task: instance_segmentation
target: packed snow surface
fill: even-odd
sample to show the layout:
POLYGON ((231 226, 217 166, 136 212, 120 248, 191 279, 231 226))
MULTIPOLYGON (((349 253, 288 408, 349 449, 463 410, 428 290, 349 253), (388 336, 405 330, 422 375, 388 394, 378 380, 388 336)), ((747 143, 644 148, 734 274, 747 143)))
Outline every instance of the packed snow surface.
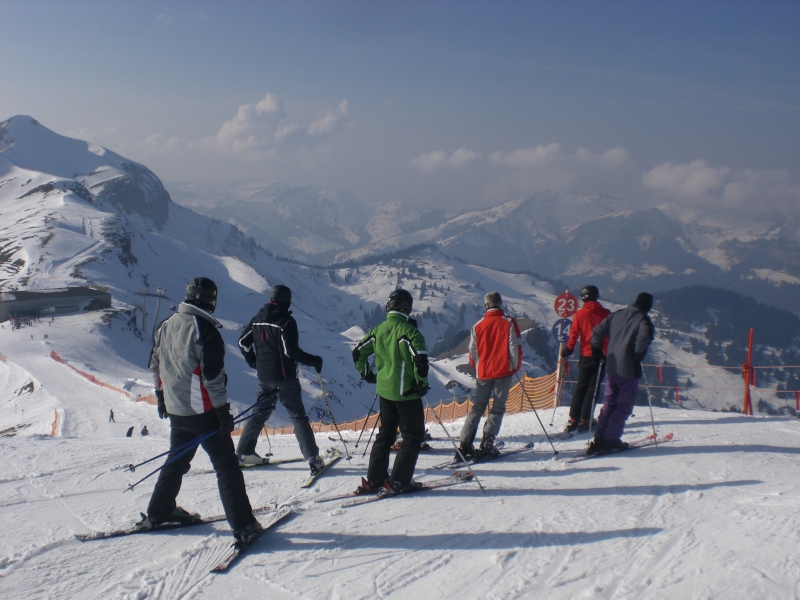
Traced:
MULTIPOLYGON (((533 413, 507 417, 500 436, 508 443, 536 441, 535 450, 474 467, 485 492, 474 483, 348 508, 314 502, 314 498, 354 489, 366 471, 365 440, 355 449, 356 432, 345 433, 353 460, 341 460, 307 491, 297 487, 307 472, 302 462, 245 472, 250 500, 256 506, 279 501, 293 504, 293 515, 261 538, 227 575, 212 575, 208 571, 233 538, 226 523, 81 543, 73 534, 127 526, 146 508, 154 477, 127 493, 126 486, 149 472, 148 465, 131 474, 122 468, 168 449, 168 428, 152 407, 95 385, 50 358, 45 341, 27 339, 28 328, 12 334, 6 327, 0 334, 6 360, 0 363, 0 425, 18 428, 1 439, 0 496, 1 513, 0 574, 5 598, 457 598, 794 598, 800 596, 800 423, 796 419, 744 417, 736 414, 655 409, 656 426, 661 433, 675 432, 675 442, 572 464, 564 460, 581 452, 585 439, 555 442, 560 454, 554 456, 533 413), (61 436, 48 436, 56 409, 62 412, 61 436), (124 436, 130 426, 136 428, 132 439, 124 436), (152 435, 138 435, 144 423, 152 435), (117 422, 107 422, 112 408, 117 422), (11 335, 18 336, 9 354, 11 335)), ((222 512, 214 475, 188 473, 178 503, 205 516, 222 512)), ((453 453, 441 428, 432 426, 434 451, 420 455, 416 477, 421 480, 443 476, 431 467, 453 453)), ((625 431, 628 440, 650 433, 649 411, 638 406, 625 431)), ((271 450, 277 459, 300 455, 293 436, 272 437, 271 450)), ((539 414, 551 435, 563 427, 566 409, 559 409, 550 428, 551 411, 539 414)), ((98 353, 93 366, 102 370, 119 359, 98 353)), ((209 460, 200 450, 192 471, 209 468, 209 460)), ((320 448, 336 445, 324 435, 319 435, 320 448)), ((257 450, 265 454, 270 448, 263 437, 257 450)), ((459 422, 449 425, 451 436, 459 432, 459 422)))

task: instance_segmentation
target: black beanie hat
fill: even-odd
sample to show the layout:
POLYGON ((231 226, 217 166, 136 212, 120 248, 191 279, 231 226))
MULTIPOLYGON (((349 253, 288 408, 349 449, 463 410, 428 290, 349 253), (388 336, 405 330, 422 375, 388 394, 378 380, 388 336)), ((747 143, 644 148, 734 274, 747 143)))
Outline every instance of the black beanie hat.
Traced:
POLYGON ((273 303, 281 305, 290 305, 292 296, 291 289, 283 285, 276 285, 271 290, 269 299, 270 303, 273 303))
POLYGON ((649 312, 652 308, 653 304, 653 296, 648 293, 643 292, 639 293, 636 299, 632 305, 637 308, 641 311, 645 313, 649 312))

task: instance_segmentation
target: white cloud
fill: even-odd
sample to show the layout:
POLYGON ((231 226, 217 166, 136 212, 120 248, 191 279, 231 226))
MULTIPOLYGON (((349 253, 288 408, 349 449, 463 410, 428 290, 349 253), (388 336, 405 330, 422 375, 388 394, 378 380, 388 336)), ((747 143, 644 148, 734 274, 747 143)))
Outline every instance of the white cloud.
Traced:
POLYGON ((459 168, 463 167, 482 157, 479 153, 465 148, 460 148, 453 152, 446 162, 448 166, 459 168))
POLYGON ((315 136, 329 134, 337 130, 346 120, 349 110, 349 102, 345 99, 339 103, 336 111, 327 111, 326 115, 316 120, 308 127, 307 132, 310 136, 315 136))
POLYGON ((700 198, 721 187, 732 172, 730 168, 726 167, 716 168, 708 166, 705 160, 696 160, 689 164, 680 164, 676 165, 670 162, 661 165, 642 175, 642 184, 647 188, 665 195, 689 198, 700 198))
POLYGON ((274 157, 277 150, 292 150, 327 139, 342 127, 347 120, 349 105, 346 99, 341 101, 335 110, 330 110, 305 128, 288 120, 282 99, 268 92, 258 103, 241 105, 233 118, 222 125, 216 136, 202 141, 201 146, 211 147, 223 153, 253 158, 274 157))
POLYGON ((642 185, 660 196, 680 202, 699 206, 708 205, 731 208, 746 212, 763 212, 773 210, 795 212, 800 204, 800 185, 793 183, 788 172, 780 170, 733 169, 724 166, 717 168, 708 166, 705 160, 697 160, 687 164, 674 164, 670 162, 658 166, 642 175, 642 185))
POLYGON ((411 160, 412 166, 424 172, 433 172, 444 166, 455 168, 461 168, 479 159, 483 155, 463 147, 456 150, 449 155, 444 151, 436 151, 421 155, 411 160))
POLYGON ((434 151, 434 152, 423 154, 411 160, 412 166, 424 172, 433 172, 440 168, 444 164, 447 159, 447 153, 444 151, 434 151))

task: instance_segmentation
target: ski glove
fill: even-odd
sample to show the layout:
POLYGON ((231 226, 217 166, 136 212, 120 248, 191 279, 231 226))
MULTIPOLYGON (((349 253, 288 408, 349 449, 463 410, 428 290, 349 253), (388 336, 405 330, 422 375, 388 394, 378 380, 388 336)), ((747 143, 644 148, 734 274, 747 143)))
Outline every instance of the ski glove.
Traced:
POLYGON ((323 364, 323 360, 322 357, 314 355, 311 359, 311 364, 319 375, 321 372, 323 364))
POLYGON ((224 406, 215 408, 215 410, 219 419, 219 425, 220 433, 231 434, 234 429, 234 420, 232 415, 230 412, 230 404, 226 403, 224 406))
POLYGON ((158 415, 160 419, 164 419, 168 417, 163 390, 159 390, 155 390, 155 395, 157 399, 157 405, 158 415))
POLYGON ((561 358, 567 358, 573 354, 575 348, 571 349, 567 346, 566 346, 562 349, 561 354, 561 358))
POLYGON ((596 364, 600 364, 604 358, 604 355, 601 349, 597 349, 593 348, 592 351, 592 358, 596 364))
POLYGON ((377 381, 376 375, 371 370, 366 373, 367 374, 362 375, 362 379, 368 383, 373 384, 375 384, 377 381))
POLYGON ((424 384, 421 382, 416 382, 414 385, 414 392, 420 396, 425 396, 429 390, 429 386, 424 384))
POLYGON ((636 362, 641 362, 644 358, 646 352, 636 352, 636 350, 633 354, 633 357, 636 362))

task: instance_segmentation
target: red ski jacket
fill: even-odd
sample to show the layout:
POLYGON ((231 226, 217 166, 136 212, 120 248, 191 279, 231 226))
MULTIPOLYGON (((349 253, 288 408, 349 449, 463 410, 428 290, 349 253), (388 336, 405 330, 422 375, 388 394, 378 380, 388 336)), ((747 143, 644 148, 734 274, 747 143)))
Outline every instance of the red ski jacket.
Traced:
MULTIPOLYGON (((599 302, 590 300, 585 302, 582 308, 578 310, 574 317, 567 345, 568 349, 573 350, 576 346, 578 337, 580 337, 580 356, 591 356, 592 352, 591 343, 592 332, 595 327, 600 324, 611 311, 603 307, 599 302)), ((606 352, 608 345, 608 339, 605 339, 602 352, 606 352)))
POLYGON ((468 354, 471 365, 475 368, 477 379, 483 380, 509 377, 520 369, 522 362, 521 335, 518 325, 513 317, 506 316, 501 308, 490 308, 486 312, 484 317, 474 325, 471 331, 468 354))

